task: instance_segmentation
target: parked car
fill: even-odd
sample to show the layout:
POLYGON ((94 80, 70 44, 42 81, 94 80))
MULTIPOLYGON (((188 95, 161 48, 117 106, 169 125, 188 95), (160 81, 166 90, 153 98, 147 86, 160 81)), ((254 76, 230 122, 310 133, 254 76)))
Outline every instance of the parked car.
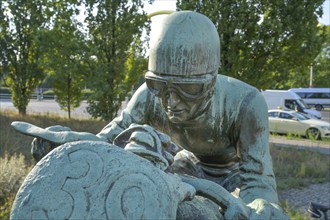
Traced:
POLYGON ((330 123, 321 120, 315 119, 310 118, 308 115, 294 111, 274 110, 268 110, 269 124, 269 128, 270 132, 284 134, 293 134, 303 136, 311 139, 315 139, 319 140, 325 137, 330 137, 330 123))

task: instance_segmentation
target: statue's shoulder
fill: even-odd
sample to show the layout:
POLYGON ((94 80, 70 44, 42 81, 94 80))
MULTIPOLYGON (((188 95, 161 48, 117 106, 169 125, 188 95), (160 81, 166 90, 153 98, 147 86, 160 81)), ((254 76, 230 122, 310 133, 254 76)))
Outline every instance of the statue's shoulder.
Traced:
POLYGON ((241 99, 245 96, 251 95, 254 96, 258 96, 259 90, 256 88, 238 79, 236 79, 232 77, 218 74, 217 78, 216 87, 217 92, 219 96, 224 97, 229 97, 241 99))
POLYGON ((147 96, 148 92, 149 93, 151 92, 149 91, 147 86, 146 83, 144 83, 139 87, 138 87, 136 91, 135 90, 134 95, 136 94, 140 96, 143 95, 143 96, 147 96))
POLYGON ((144 82, 133 94, 132 99, 131 97, 131 102, 146 102, 146 101, 150 102, 150 100, 153 100, 149 97, 152 95, 147 86, 144 82))
POLYGON ((259 100, 262 96, 258 90, 258 89, 240 80, 231 77, 218 74, 217 79, 214 98, 214 102, 221 102, 217 105, 221 105, 226 102, 226 108, 228 111, 232 111, 236 112, 237 107, 248 104, 252 100, 259 100))
POLYGON ((250 91, 258 92, 258 90, 254 87, 238 79, 232 77, 219 74, 217 76, 217 86, 221 88, 224 90, 231 92, 233 91, 246 93, 250 91))

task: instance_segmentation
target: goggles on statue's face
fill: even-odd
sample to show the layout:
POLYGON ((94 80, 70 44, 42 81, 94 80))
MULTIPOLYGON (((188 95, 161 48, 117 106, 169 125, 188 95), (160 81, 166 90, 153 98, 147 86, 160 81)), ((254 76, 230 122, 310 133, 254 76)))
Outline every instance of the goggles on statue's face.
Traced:
POLYGON ((210 88, 211 88, 214 83, 216 75, 215 73, 212 73, 195 76, 191 76, 187 77, 182 76, 164 75, 166 74, 160 75, 156 74, 150 71, 148 71, 145 76, 147 86, 152 93, 157 96, 160 97, 170 91, 175 92, 183 98, 190 100, 199 99, 206 97, 210 88))

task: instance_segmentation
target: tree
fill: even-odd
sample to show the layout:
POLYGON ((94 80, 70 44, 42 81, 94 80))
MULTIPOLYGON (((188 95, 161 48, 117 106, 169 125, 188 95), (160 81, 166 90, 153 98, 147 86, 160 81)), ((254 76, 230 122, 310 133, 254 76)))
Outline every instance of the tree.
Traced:
POLYGON ((83 99, 83 93, 82 93, 84 86, 83 88, 84 83, 83 78, 79 77, 79 75, 74 77, 74 73, 75 74, 80 74, 75 71, 72 68, 70 69, 65 66, 64 65, 63 71, 62 73, 53 75, 54 79, 53 86, 53 90, 56 96, 56 100, 59 104, 61 108, 62 109, 68 112, 68 118, 71 118, 71 111, 75 108, 79 107, 81 102, 83 99))
POLYGON ((194 10, 202 13, 209 17, 216 26, 220 35, 221 47, 221 64, 220 73, 240 79, 260 89, 273 88, 280 88, 288 80, 290 72, 296 73, 302 69, 307 69, 320 51, 324 38, 324 28, 318 26, 317 16, 322 16, 322 6, 323 0, 315 0, 311 1, 295 0, 290 1, 242 0, 235 1, 229 0, 208 1, 190 0, 177 0, 177 8, 183 10, 194 10))
POLYGON ((78 27, 81 25, 75 18, 79 12, 77 1, 66 1, 55 1, 52 7, 56 8, 56 14, 52 15, 53 23, 49 29, 45 30, 39 35, 42 40, 42 48, 46 53, 44 61, 44 66, 47 66, 47 70, 53 83, 52 85, 57 101, 62 109, 68 112, 68 117, 71 118, 71 110, 80 106, 80 103, 83 99, 83 94, 82 92, 85 86, 86 66, 83 61, 84 57, 88 50, 85 44, 84 37, 78 27))
POLYGON ((316 58, 312 61, 311 61, 309 66, 303 66, 299 69, 291 70, 286 81, 281 84, 278 88, 288 89, 289 88, 306 88, 310 86, 310 73, 312 72, 313 77, 312 86, 319 88, 325 87, 330 88, 330 81, 328 80, 330 77, 330 70, 329 72, 330 66, 330 26, 326 26, 328 27, 321 27, 326 29, 326 41, 323 43, 322 48, 316 58))
POLYGON ((314 70, 313 77, 313 86, 318 88, 322 88, 322 87, 326 88, 330 88, 330 80, 329 82, 330 76, 330 26, 326 26, 326 40, 324 44, 323 45, 322 50, 318 56, 313 64, 313 72, 314 70))
MULTIPOLYGON (((95 118, 101 117, 102 119, 109 120, 116 116, 122 101, 131 89, 134 82, 127 80, 129 69, 127 65, 129 59, 135 59, 134 56, 144 56, 144 51, 143 46, 144 42, 140 40, 142 36, 143 30, 147 30, 146 36, 149 36, 149 24, 146 14, 142 10, 144 1, 140 0, 134 0, 130 1, 126 0, 107 0, 103 1, 89 0, 84 0, 87 16, 85 20, 87 25, 90 53, 90 58, 87 62, 90 69, 89 87, 93 92, 88 101, 89 103, 88 112, 95 118), (134 46, 134 51, 131 50, 134 46)), ((142 70, 139 74, 143 74, 142 70)))
MULTIPOLYGON (((0 3, 0 48, 4 48, 6 47, 6 43, 5 36, 6 38, 5 32, 6 34, 5 30, 8 29, 8 22, 6 22, 6 18, 4 13, 4 9, 5 5, 1 2, 0 3)), ((6 55, 5 50, 0 49, 0 72, 1 86, 4 81, 4 77, 6 73, 5 66, 7 62, 6 59, 6 55)))
POLYGON ((1 2, 1 8, 0 13, 1 19, 0 23, 1 27, 0 43, 1 59, 0 63, 2 74, 6 72, 6 83, 9 87, 12 94, 13 105, 18 109, 20 115, 26 115, 26 108, 30 100, 33 90, 44 77, 42 66, 39 64, 42 57, 42 52, 39 47, 38 34, 39 30, 45 26, 46 20, 43 15, 44 15, 43 1, 35 0, 34 1, 28 0, 6 0, 1 2))

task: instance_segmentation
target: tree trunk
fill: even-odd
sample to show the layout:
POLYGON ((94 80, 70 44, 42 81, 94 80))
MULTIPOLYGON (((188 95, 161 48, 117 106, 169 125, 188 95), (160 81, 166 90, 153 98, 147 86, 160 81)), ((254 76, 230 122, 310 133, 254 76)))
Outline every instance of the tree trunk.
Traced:
POLYGON ((19 115, 24 116, 26 115, 26 107, 22 107, 18 109, 19 113, 19 115))

